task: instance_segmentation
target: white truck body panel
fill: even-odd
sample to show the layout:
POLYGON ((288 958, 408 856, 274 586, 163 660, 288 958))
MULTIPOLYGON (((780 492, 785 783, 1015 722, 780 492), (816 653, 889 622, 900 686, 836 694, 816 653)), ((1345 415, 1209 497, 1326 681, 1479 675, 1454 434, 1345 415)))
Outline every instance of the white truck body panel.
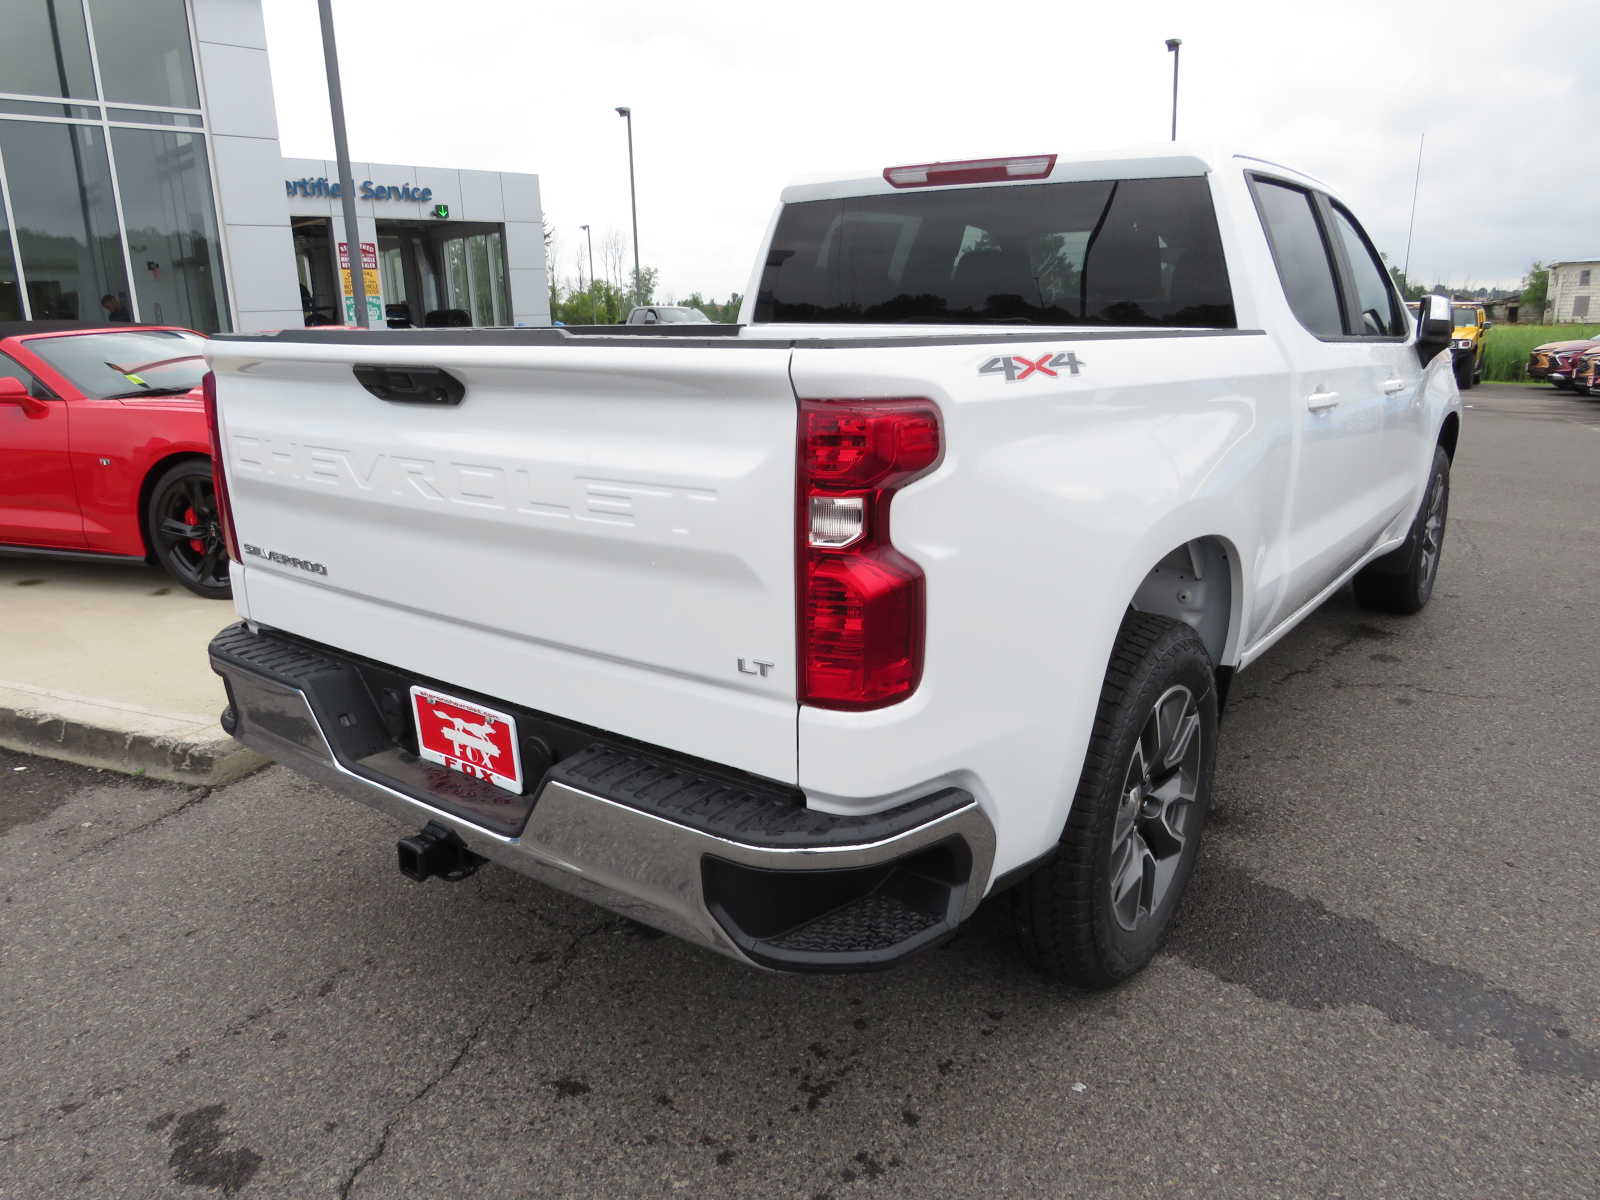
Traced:
POLYGON ((461 408, 382 402, 361 387, 351 374, 352 347, 278 345, 265 341, 214 344, 226 460, 241 541, 327 566, 323 576, 248 554, 234 569, 239 614, 252 621, 608 730, 777 779, 794 782, 794 403, 784 350, 634 346, 618 351, 471 345, 372 348, 385 364, 447 368, 468 386, 472 402, 461 408), (740 672, 739 659, 775 664, 764 673, 740 672))

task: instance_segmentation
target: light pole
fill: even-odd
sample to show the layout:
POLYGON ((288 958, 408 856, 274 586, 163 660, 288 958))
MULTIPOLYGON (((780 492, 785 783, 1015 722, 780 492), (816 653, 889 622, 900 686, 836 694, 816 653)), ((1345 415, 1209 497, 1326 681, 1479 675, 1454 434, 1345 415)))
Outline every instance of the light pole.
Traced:
POLYGON ((591 314, 591 324, 597 324, 596 313, 596 300, 593 287, 594 281, 594 276, 592 246, 592 235, 590 225, 584 224, 579 227, 586 233, 588 245, 588 253, 590 276, 589 290, 591 314))
POLYGON ((331 115, 341 196, 341 205, 351 278, 356 325, 365 328, 369 326, 366 304, 362 255, 356 212, 353 180, 348 147, 331 6, 331 0, 319 0, 319 11, 331 115))
POLYGON ((1176 134, 1180 48, 1183 40, 1179 38, 1166 39, 1165 45, 1173 55, 1173 90, 1171 128, 1171 140, 1175 142, 1176 134))
POLYGON ((630 183, 630 201, 632 212, 633 245, 635 264, 633 295, 635 304, 639 303, 639 291, 640 275, 636 195, 634 171, 634 161, 631 125, 631 107, 619 106, 614 110, 627 122, 630 183))

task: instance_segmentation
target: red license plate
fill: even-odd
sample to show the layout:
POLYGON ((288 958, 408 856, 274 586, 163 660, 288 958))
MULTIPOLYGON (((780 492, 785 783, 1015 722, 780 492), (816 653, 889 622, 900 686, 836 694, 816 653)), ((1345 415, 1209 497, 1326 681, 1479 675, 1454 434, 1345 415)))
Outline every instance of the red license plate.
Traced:
POLYGON ((472 702, 413 684, 410 691, 420 757, 518 794, 524 790, 514 717, 472 702))

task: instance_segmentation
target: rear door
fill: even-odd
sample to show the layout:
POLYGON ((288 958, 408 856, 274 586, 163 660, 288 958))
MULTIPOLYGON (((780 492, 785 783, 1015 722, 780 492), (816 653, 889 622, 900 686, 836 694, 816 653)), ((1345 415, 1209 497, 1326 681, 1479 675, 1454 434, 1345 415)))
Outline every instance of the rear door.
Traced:
POLYGON ((69 415, 66 402, 55 397, 28 368, 9 355, 0 352, 0 377, 20 379, 42 403, 33 412, 14 405, 0 405, 0 543, 71 549, 84 546, 83 525, 72 477, 70 460, 69 415))
POLYGON ((236 593, 250 618, 493 699, 514 702, 652 744, 790 782, 795 775, 794 476, 796 411, 785 346, 698 345, 635 337, 597 338, 577 344, 499 344, 485 335, 437 338, 357 335, 305 344, 269 338, 211 342, 232 500, 244 561, 236 593), (374 363, 394 369, 441 369, 464 387, 458 404, 381 398, 356 379, 354 366, 374 363))
POLYGON ((1263 175, 1254 175, 1251 186, 1293 320, 1284 324, 1281 339, 1291 367, 1291 421, 1297 426, 1296 449, 1288 502, 1285 587, 1273 619, 1284 619, 1312 599, 1377 541, 1403 502, 1394 485, 1396 460, 1390 409, 1406 402, 1394 352, 1394 340, 1360 335, 1346 304, 1345 259, 1326 198, 1298 185, 1263 175))

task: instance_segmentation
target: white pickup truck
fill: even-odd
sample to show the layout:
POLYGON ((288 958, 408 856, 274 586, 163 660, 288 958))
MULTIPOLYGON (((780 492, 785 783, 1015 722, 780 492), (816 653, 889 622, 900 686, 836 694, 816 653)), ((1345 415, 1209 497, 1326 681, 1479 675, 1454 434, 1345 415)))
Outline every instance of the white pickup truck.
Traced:
POLYGON ((1123 156, 1040 156, 906 166, 789 187, 773 220, 738 325, 470 330, 300 331, 212 339, 208 394, 239 623, 217 636, 209 653, 229 692, 223 725, 244 743, 417 828, 398 848, 407 875, 461 878, 489 859, 741 961, 784 970, 841 971, 881 966, 940 940, 1003 889, 1028 955, 1049 972, 1094 987, 1125 979, 1155 953, 1193 868, 1211 798, 1218 718, 1229 680, 1344 584, 1378 610, 1411 614, 1427 604, 1438 568, 1461 408, 1451 369, 1449 303, 1430 296, 1414 323, 1350 209, 1323 182, 1267 160, 1174 147, 1123 156))

